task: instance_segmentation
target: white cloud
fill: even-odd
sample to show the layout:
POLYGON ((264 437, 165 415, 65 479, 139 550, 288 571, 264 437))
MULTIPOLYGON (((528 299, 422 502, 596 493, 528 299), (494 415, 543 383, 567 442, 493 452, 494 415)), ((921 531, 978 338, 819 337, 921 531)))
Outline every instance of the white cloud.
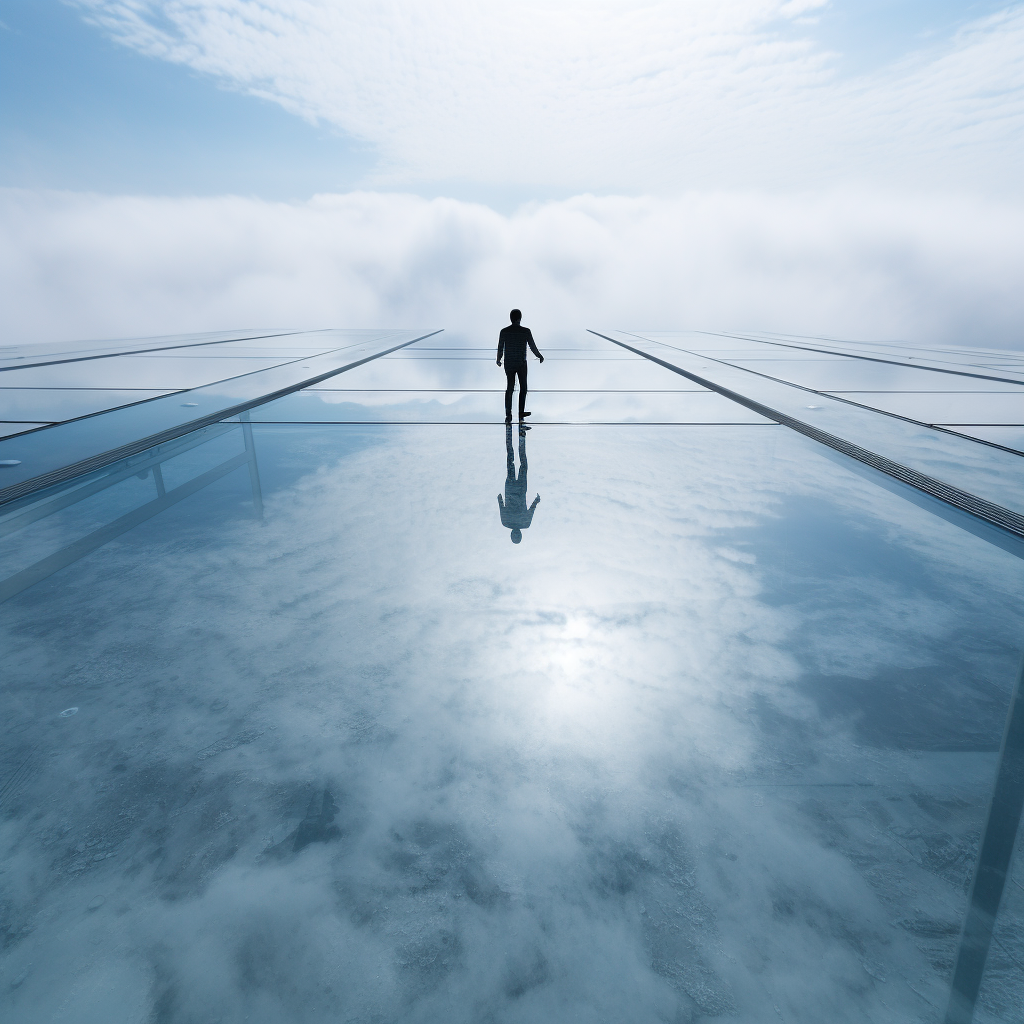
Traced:
POLYGON ((113 197, 8 190, 0 193, 0 302, 5 310, 3 342, 161 334, 255 326, 439 326, 491 336, 513 304, 523 307, 540 338, 554 329, 613 328, 631 329, 735 328, 992 345, 1019 345, 1024 303, 1018 284, 1024 257, 1024 208, 1015 204, 934 196, 902 197, 847 191, 774 198, 748 194, 691 194, 677 199, 592 197, 528 206, 510 216, 456 200, 373 193, 319 196, 307 203, 287 204, 235 197, 180 199, 113 197))
POLYGON ((559 0, 481 4, 463 0, 397 0, 385 5, 367 0, 77 0, 109 34, 144 53, 211 74, 232 87, 265 97, 310 120, 329 123, 377 147, 382 160, 375 183, 480 182, 604 190, 676 192, 691 187, 803 186, 824 181, 877 180, 1017 189, 1024 118, 1024 10, 1017 6, 969 25, 941 44, 858 79, 839 77, 831 54, 815 42, 805 15, 825 6, 823 0, 691 0, 685 3, 559 0))

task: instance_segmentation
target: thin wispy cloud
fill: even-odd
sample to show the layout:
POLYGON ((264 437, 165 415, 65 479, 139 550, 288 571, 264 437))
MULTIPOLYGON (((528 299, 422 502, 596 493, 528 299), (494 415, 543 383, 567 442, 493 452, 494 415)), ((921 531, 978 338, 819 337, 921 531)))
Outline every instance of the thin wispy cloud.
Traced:
POLYGON ((696 187, 798 187, 853 180, 947 187, 1016 188, 1024 118, 1024 8, 1017 4, 963 26, 951 35, 859 77, 840 75, 836 58, 815 36, 815 22, 827 0, 692 0, 686 3, 581 2, 480 4, 459 0, 336 3, 331 0, 76 0, 93 22, 134 50, 212 75, 223 84, 272 100, 311 122, 326 123, 375 147, 381 157, 375 184, 439 181, 500 182, 584 190, 671 191, 696 187))

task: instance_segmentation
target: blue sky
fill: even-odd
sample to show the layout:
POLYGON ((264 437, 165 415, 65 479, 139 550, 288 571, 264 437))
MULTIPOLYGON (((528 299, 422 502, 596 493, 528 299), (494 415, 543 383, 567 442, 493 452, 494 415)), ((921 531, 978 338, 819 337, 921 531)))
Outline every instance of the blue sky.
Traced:
MULTIPOLYGON (((698 2, 692 19, 656 66, 644 67, 644 53, 667 33, 656 17, 637 19, 628 9, 662 5, 590 4, 619 18, 572 49, 594 19, 586 4, 566 4, 568 25, 537 25, 549 44, 531 38, 529 4, 523 5, 524 31, 484 19, 463 37, 457 0, 437 9, 454 11, 451 21, 402 27, 365 4, 180 0, 115 4, 104 0, 2 0, 0 39, 0 185, 138 194, 181 195, 239 194, 286 200, 366 186, 488 202, 498 208, 589 191, 633 194, 723 187, 794 188, 853 181, 1010 191, 1015 172, 993 176, 993 163, 1006 165, 1008 149, 1019 167, 1020 144, 989 136, 950 142, 937 175, 934 155, 944 129, 902 144, 899 111, 879 109, 878 97, 903 87, 908 100, 962 109, 969 126, 985 119, 985 95, 1021 89, 1015 73, 985 82, 993 51, 1012 66, 1013 44, 981 50, 959 91, 935 97, 936 85, 956 76, 940 68, 928 81, 928 65, 970 49, 956 35, 963 26, 1020 6, 981 0, 849 0, 735 4, 736 16, 724 26, 698 2), (538 88, 518 80, 469 103, 492 79, 485 62, 521 63, 538 88), (586 66, 581 74, 558 70, 565 49, 565 65, 598 64, 612 51, 623 64, 605 79, 586 66), (505 131, 524 140, 519 158, 503 153, 505 131), (672 83, 671 73, 693 60, 699 73, 672 83), (274 14, 269 55, 259 12, 274 14), (481 69, 471 53, 494 34, 481 69), (633 87, 645 77, 665 83, 657 89, 633 87), (667 124, 678 133, 675 145, 660 138, 667 124), (721 40, 703 49, 690 44, 701 37, 721 40), (310 57, 311 39, 323 42, 310 57)), ((1018 97, 1010 120, 1022 118, 1018 97)))
POLYGON ((813 36, 827 49, 837 54, 840 68, 847 74, 861 74, 896 60, 913 51, 944 41, 963 24, 1013 5, 996 0, 868 0, 842 0, 822 8, 813 36))
POLYGON ((346 190, 373 165, 371 150, 329 126, 315 127, 274 104, 223 86, 212 77, 135 52, 83 21, 81 11, 56 0, 4 0, 0 5, 0 93, 4 97, 0 110, 0 185, 28 188, 50 188, 117 193, 174 195, 238 193, 276 199, 305 197, 316 192, 346 190))

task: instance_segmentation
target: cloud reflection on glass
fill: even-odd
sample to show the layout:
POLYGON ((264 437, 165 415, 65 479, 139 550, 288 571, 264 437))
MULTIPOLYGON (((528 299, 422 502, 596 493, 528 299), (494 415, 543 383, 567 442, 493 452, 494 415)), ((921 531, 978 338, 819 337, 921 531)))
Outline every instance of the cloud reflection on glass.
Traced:
MULTIPOLYGON (((493 464, 498 428, 253 426, 266 518, 253 518, 249 479, 240 469, 6 604, 6 708, 22 773, 6 795, 2 837, 11 938, 1 969, 18 983, 4 998, 21 1020, 112 1019, 126 1007, 140 1019, 253 1021, 486 1019, 763 1020, 766 1006, 790 1020, 939 1019, 1020 644, 1020 562, 837 467, 798 436, 767 427, 552 427, 531 432, 535 483, 546 494, 544 527, 516 548, 494 529, 493 464)), ((1008 970, 989 998, 993 1018, 1018 995, 1019 977, 1008 970)))

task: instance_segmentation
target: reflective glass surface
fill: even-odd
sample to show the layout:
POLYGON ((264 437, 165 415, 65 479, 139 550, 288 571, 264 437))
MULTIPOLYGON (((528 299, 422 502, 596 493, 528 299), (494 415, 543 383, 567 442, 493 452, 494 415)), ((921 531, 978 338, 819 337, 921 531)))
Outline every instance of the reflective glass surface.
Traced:
POLYGON ((63 363, 4 371, 0 383, 10 388, 188 389, 248 373, 274 365, 295 357, 249 358, 228 358, 221 356, 194 356, 162 353, 158 355, 134 355, 98 360, 63 363))
POLYGON ((862 391, 944 391, 956 390, 1014 392, 1021 390, 1022 385, 924 370, 912 367, 852 359, 746 359, 742 360, 725 357, 726 362, 814 390, 833 392, 862 391))
MULTIPOLYGON (((494 350, 482 358, 409 359, 382 359, 345 373, 345 386, 353 389, 410 390, 452 389, 456 390, 505 389, 504 372, 495 365, 494 350)), ((570 360, 551 357, 539 364, 531 358, 528 374, 530 388, 540 390, 647 390, 692 391, 699 387, 681 377, 667 373, 661 368, 640 357, 618 360, 570 360)))
MULTIPOLYGON (((725 361, 707 360, 686 347, 694 341, 692 333, 661 334, 655 342, 619 331, 608 335, 683 370, 839 438, 1019 514, 1024 512, 1024 464, 1016 454, 975 443, 951 432, 932 430, 927 426, 875 412, 829 394, 768 377, 725 361)), ((929 378, 946 379, 946 374, 928 373, 929 378)), ((848 362, 855 365, 859 360, 852 357, 848 362)))
MULTIPOLYGON (((503 404, 491 361, 486 392, 401 388, 410 373, 435 361, 380 358, 341 376, 393 375, 391 388, 306 392, 252 409, 250 421, 215 423, 0 510, 0 724, 0 859, 6 940, 0 952, 0 1019, 35 1022, 634 1021, 945 1021, 954 976, 972 981, 963 930, 979 900, 972 883, 980 863, 998 869, 1012 814, 989 814, 990 800, 1022 794, 1008 718, 1024 645, 1024 561, 889 490, 883 477, 785 427, 764 423, 558 423, 557 402, 726 402, 709 391, 562 393, 552 386, 531 396, 535 428, 443 420, 466 400, 488 417, 503 404), (353 407, 380 418, 407 404, 450 408, 421 422, 252 422, 290 404, 353 407)), ((1024 852, 1011 835, 970 1011, 982 1023, 1016 1021, 1023 998, 1024 852)), ((621 363, 674 383, 684 379, 639 357, 621 363)), ((470 360, 452 360, 427 381, 461 379, 470 360)), ((531 381, 567 363, 530 364, 531 381)), ((604 370, 581 360, 579 377, 603 379, 604 370)))
POLYGON ((956 432, 1024 452, 1024 427, 1014 426, 961 426, 952 427, 956 432))
MULTIPOLYGON (((208 384, 64 424, 56 424, 31 434, 0 440, 0 502, 23 496, 25 487, 48 485, 75 472, 91 470, 95 461, 126 454, 145 445, 159 443, 273 397, 331 378, 348 366, 355 366, 427 336, 427 332, 399 331, 315 332, 336 335, 337 348, 320 355, 292 359, 208 384)), ((4 380, 23 374, 61 372, 68 367, 107 367, 113 372, 119 364, 137 357, 119 357, 4 372, 4 380)), ((245 360, 196 359, 190 362, 201 367, 213 364, 253 362, 245 360)), ((166 360, 153 360, 154 367, 166 369, 166 360)))
POLYGON ((846 393, 842 396, 851 401, 927 423, 948 424, 995 424, 1024 425, 1024 388, 1019 388, 1017 393, 967 392, 944 393, 904 392, 871 393, 867 392, 846 393))
MULTIPOLYGON (((504 417, 502 392, 333 391, 302 391, 251 411, 252 422, 502 422, 504 417)), ((529 404, 538 422, 563 422, 766 423, 772 422, 712 392, 647 392, 531 391, 529 404)))
POLYGON ((170 390, 144 389, 122 390, 106 390, 83 388, 26 388, 4 387, 5 379, 0 374, 0 418, 12 420, 36 420, 40 422, 57 422, 143 401, 166 394, 170 390))
POLYGON ((777 335, 711 335, 706 332, 689 331, 685 332, 643 332, 646 337, 663 339, 684 334, 694 339, 698 349, 709 351, 732 348, 739 339, 760 347, 759 355, 773 354, 779 358, 809 359, 823 355, 852 357, 891 365, 936 370, 944 372, 990 376, 996 371, 1024 383, 1019 371, 1024 365, 1018 354, 1000 350, 988 350, 979 347, 963 348, 948 346, 919 347, 903 342, 870 342, 777 335))
MULTIPOLYGON (((11 346, 0 350, 0 389, 18 388, 45 389, 153 389, 165 391, 194 388, 309 357, 415 336, 412 332, 388 330, 323 330, 307 332, 254 331, 172 336, 153 339, 130 339, 114 342, 55 343, 35 346, 11 346)), ((58 420, 60 416, 46 416, 39 419, 58 420)))
MULTIPOLYGON (((247 341, 211 346, 205 346, 169 352, 154 352, 139 356, 139 358, 164 358, 168 355, 191 359, 222 358, 226 356, 233 358, 254 358, 270 360, 278 360, 318 354, 332 350, 335 346, 325 345, 320 347, 302 346, 284 346, 280 344, 282 339, 269 339, 277 344, 267 343, 261 346, 247 341)), ((309 340, 307 335, 301 335, 301 340, 309 340)))
POLYGON ((269 330, 249 331, 208 332, 196 334, 127 339, 59 342, 0 346, 0 369, 26 364, 52 363, 70 360, 78 361, 151 351, 186 349, 196 353, 209 346, 216 346, 241 340, 244 344, 259 345, 271 340, 273 344, 286 344, 290 336, 299 333, 294 331, 269 330))
POLYGON ((17 421, 19 422, 0 422, 0 437, 4 437, 11 436, 46 425, 47 424, 35 422, 17 421))

